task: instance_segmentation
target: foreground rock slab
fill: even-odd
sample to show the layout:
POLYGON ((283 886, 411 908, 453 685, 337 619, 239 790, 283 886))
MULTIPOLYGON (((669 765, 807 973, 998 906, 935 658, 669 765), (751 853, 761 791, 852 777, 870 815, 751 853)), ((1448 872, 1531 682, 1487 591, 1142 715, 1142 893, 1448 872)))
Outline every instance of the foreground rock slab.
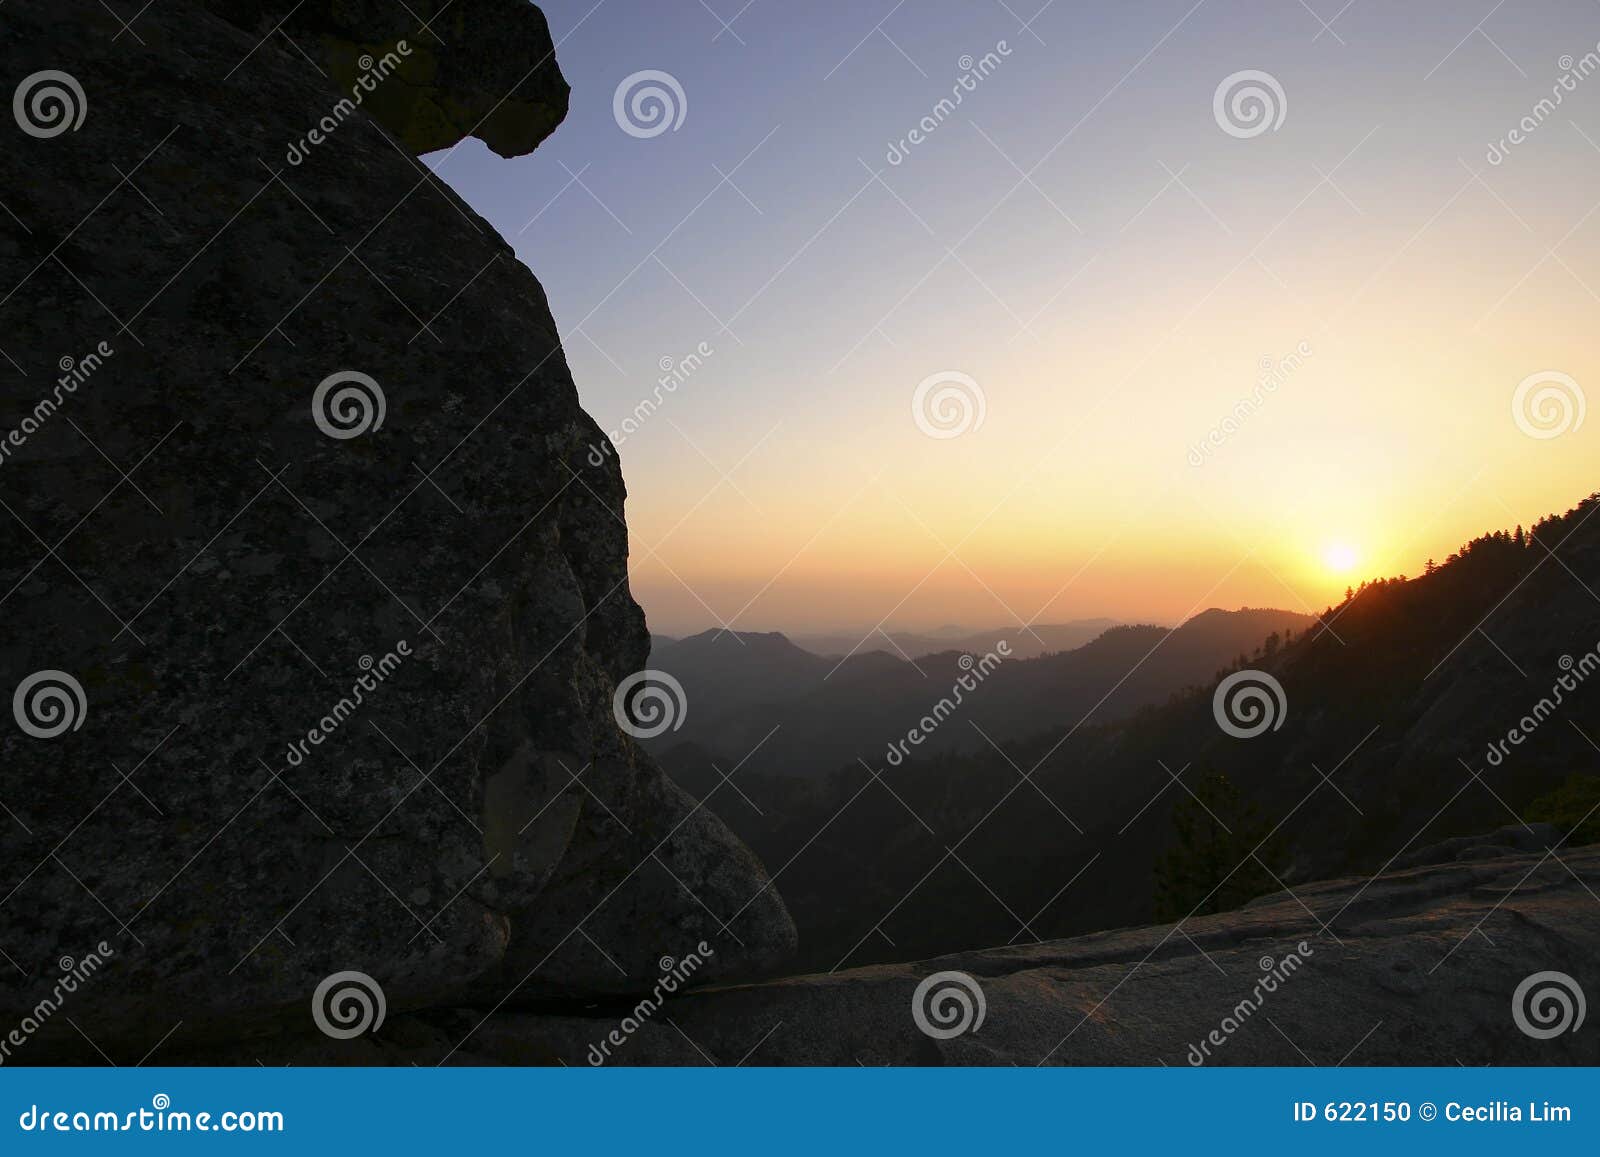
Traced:
POLYGON ((1450 862, 1377 876, 1306 885, 1229 913, 1159 926, 695 993, 650 1010, 620 1004, 556 1010, 450 1009, 403 1018, 377 1035, 341 1044, 313 1036, 251 1042, 249 1055, 269 1063, 569 1064, 702 1065, 1160 1065, 1215 1064, 1238 1065, 1555 1065, 1600 1063, 1600 1025, 1562 1006, 1556 991, 1600 993, 1600 846, 1450 862), (914 994, 928 976, 965 972, 983 992, 982 1026, 941 1041, 923 1033, 913 1017, 914 994), (1532 985, 1514 1014, 1513 996, 1529 976, 1562 972, 1577 988, 1547 979, 1532 985), (1541 1040, 1519 1028, 1518 1018, 1550 1036, 1541 1040), (606 1049, 614 1031, 625 1043, 606 1049), (1272 992, 1257 986, 1276 976, 1272 992))

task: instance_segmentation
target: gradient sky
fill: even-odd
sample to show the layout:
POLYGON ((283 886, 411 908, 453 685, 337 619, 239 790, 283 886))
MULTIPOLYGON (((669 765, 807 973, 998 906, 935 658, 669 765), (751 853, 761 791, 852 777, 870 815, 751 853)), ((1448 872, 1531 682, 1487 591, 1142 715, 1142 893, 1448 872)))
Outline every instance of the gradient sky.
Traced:
POLYGON ((1595 0, 1407 0, 1270 0, 1140 0, 1092 6, 1054 0, 820 0, 549 0, 544 4, 574 98, 566 124, 531 157, 501 161, 473 141, 430 162, 513 243, 547 290, 585 406, 613 430, 655 386, 660 364, 707 344, 715 351, 621 447, 633 548, 632 586, 657 632, 990 625, 1102 616, 1169 623, 1210 605, 1321 609, 1363 575, 1414 573, 1476 533, 1564 509, 1595 488, 1600 414, 1557 438, 1533 439, 1512 418, 1513 393, 1529 375, 1557 370, 1594 393, 1600 288, 1600 72, 1586 79, 1496 166, 1485 156, 1600 39, 1595 0), (687 96, 682 126, 646 140, 622 131, 612 111, 623 78, 647 68, 672 74, 687 96), (1219 83, 1246 68, 1270 72, 1287 96, 1282 125, 1246 140, 1223 132, 1212 111, 1219 83), (971 375, 987 404, 983 426, 951 439, 928 438, 912 418, 917 384, 945 370, 971 375), (885 156, 957 83, 965 56, 981 57, 1004 41, 1010 54, 902 164, 885 156), (1312 352, 1241 426, 1194 467, 1190 451, 1254 389, 1262 368, 1304 344, 1312 352))

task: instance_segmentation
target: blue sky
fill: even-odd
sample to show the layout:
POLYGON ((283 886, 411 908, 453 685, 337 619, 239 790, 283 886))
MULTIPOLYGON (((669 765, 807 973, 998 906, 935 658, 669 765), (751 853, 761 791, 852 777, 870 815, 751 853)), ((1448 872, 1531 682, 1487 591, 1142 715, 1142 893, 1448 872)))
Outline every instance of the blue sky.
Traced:
POLYGON ((1600 75, 1583 80, 1497 165, 1485 155, 1600 39, 1600 5, 1584 0, 1513 3, 1147 0, 1108 5, 970 0, 779 3, 775 0, 556 0, 544 4, 574 96, 570 118, 533 156, 504 161, 471 141, 432 163, 510 241, 547 289, 586 408, 609 430, 654 389, 661 365, 706 344, 714 351, 620 447, 631 496, 635 592, 660 630, 1009 623, 1100 615, 1170 621, 1207 604, 1323 607, 1354 574, 1410 572, 1484 527, 1531 520, 1592 490, 1593 426, 1530 439, 1508 411, 1517 383, 1537 372, 1591 380, 1600 222, 1600 75), (621 129, 612 111, 618 84, 644 69, 670 73, 684 93, 682 126, 644 140, 621 129), (984 395, 984 424, 955 438, 928 438, 909 410, 919 382, 963 373, 984 395), (1266 71, 1284 92, 1282 125, 1249 138, 1222 131, 1212 99, 1226 76, 1266 71), (1185 457, 1257 385, 1262 364, 1309 348, 1287 382, 1197 469, 1185 457), (1001 62, 897 165, 885 153, 951 92, 970 63, 1005 44, 1001 62))

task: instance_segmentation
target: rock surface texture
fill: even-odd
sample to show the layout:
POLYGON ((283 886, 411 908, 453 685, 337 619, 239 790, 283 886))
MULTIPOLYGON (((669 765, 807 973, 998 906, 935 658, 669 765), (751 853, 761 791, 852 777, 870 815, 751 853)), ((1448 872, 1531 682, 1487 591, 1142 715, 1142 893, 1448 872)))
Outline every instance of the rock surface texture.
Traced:
POLYGON ((66 1055, 89 1039, 113 1061, 312 1025, 312 996, 325 976, 359 970, 381 985, 391 1020, 418 1006, 635 992, 655 982, 659 957, 715 946, 697 982, 770 974, 793 948, 794 928, 756 858, 666 779, 613 720, 613 688, 648 658, 645 618, 628 593, 624 490, 614 456, 588 464, 601 433, 581 408, 543 291, 502 239, 414 157, 476 134, 501 153, 528 152, 561 120, 567 97, 543 14, 518 0, 399 5, 308 0, 279 28, 280 4, 171 0, 144 7, 128 29, 97 0, 13 0, 0 11, 0 74, 8 91, 57 89, 84 114, 52 127, 47 99, 16 113, 0 156, 0 504, 3 691, 17 697, 0 737, 0 1022, 16 1023, 93 951, 104 963, 35 1024, 11 1064, 66 1055), (380 61, 403 38, 415 50, 349 113, 335 112, 366 55, 380 61))
MULTIPOLYGON (((1513 1010, 1518 986, 1535 974, 1560 971, 1595 994, 1600 942, 1600 847, 1558 848, 1553 855, 1502 850, 1498 858, 1457 857, 1457 848, 1439 849, 1439 864, 1374 877, 1309 884, 1229 913, 1166 925, 696 993, 643 1016, 625 1005, 589 1008, 580 1015, 462 1009, 401 1018, 375 1037, 339 1044, 316 1035, 259 1043, 263 1063, 585 1064, 630 1015, 639 1023, 604 1063, 651 1065, 1184 1065, 1196 1063, 1236 1065, 1555 1065, 1600 1063, 1600 1032, 1591 1018, 1578 1025, 1553 995, 1562 983, 1545 980, 1528 987, 1519 1012, 1545 1039, 1524 1033, 1513 1010), (980 986, 986 1007, 981 1025, 945 1040, 925 1035, 913 1018, 914 996, 924 979, 947 970, 965 972, 980 986), (1271 973, 1274 990, 1257 987, 1271 973)), ((1498 834, 1483 841, 1484 850, 1505 842, 1498 834)))

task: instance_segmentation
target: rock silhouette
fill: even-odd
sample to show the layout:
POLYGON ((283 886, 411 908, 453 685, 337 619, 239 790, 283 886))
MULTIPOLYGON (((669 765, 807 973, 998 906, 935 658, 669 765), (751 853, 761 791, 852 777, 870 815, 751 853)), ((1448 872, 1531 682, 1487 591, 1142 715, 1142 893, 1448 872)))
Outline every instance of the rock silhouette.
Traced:
POLYGON ((3 420, 30 428, 0 466, 7 548, 0 564, 6 693, 40 670, 69 674, 84 692, 78 728, 44 740, 8 723, 0 737, 0 1016, 13 1023, 52 989, 62 962, 107 944, 112 959, 12 1060, 45 1059, 80 1026, 115 1058, 309 1020, 312 993, 327 975, 353 969, 379 982, 391 1013, 450 1000, 626 992, 653 981, 661 954, 716 942, 700 981, 770 973, 793 948, 794 928, 756 859, 633 745, 612 716, 613 686, 646 660, 649 634, 626 584, 625 490, 613 456, 587 461, 600 430, 581 409, 543 291, 505 242, 414 157, 475 132, 501 153, 528 152, 559 122, 567 97, 542 13, 514 1, 413 5, 419 19, 442 11, 445 49, 398 6, 305 2, 279 31, 277 5, 179 2, 151 6, 131 36, 94 0, 8 4, 0 28, 0 72, 10 83, 45 66, 73 77, 88 105, 77 131, 12 137, 0 162, 7 221, 0 235, 3 420), (350 114, 337 113, 351 54, 382 59, 405 37, 416 51, 350 114), (81 380, 56 391, 70 357, 81 380))

